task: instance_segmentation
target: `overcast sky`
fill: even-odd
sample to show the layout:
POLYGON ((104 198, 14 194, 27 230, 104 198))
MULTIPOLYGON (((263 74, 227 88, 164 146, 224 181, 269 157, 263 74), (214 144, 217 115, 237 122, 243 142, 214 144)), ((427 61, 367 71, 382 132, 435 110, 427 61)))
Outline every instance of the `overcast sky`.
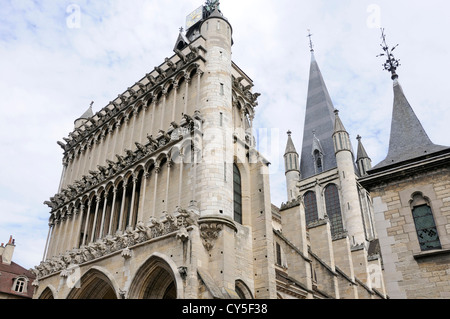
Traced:
MULTIPOLYGON (((27 268, 33 267, 41 262, 48 230, 49 208, 42 204, 57 192, 62 170, 62 150, 56 143, 73 130, 74 120, 84 113, 93 100, 95 113, 173 54, 173 47, 188 14, 203 4, 203 0, 113 0, 109 1, 1 0, 0 19, 0 168, 0 242, 7 242, 11 234, 17 240, 14 261, 27 268)), ((267 129, 273 142, 269 144, 260 139, 260 149, 271 163, 271 201, 278 206, 286 200, 285 181, 282 158, 286 143, 286 132, 291 129, 297 150, 301 149, 310 60, 307 29, 311 29, 316 57, 333 101, 356 147, 356 137, 359 133, 374 166, 386 157, 389 140, 393 93, 389 74, 382 70, 383 59, 375 57, 381 52, 380 26, 385 27, 389 46, 400 45, 395 52, 402 65, 398 71, 404 92, 433 142, 450 146, 450 112, 448 95, 450 6, 446 0, 415 1, 311 0, 221 0, 221 10, 232 25, 234 34, 233 61, 255 81, 254 91, 261 93, 254 127, 261 135, 267 129)))

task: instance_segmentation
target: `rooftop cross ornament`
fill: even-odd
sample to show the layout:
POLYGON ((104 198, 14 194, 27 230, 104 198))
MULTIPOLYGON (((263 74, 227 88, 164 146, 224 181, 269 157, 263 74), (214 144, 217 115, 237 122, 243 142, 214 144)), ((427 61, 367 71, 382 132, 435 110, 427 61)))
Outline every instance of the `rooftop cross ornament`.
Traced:
POLYGON ((314 52, 314 48, 312 40, 312 35, 310 31, 310 29, 306 30, 308 31, 308 36, 306 37, 309 37, 310 47, 310 51, 313 52, 314 52))
POLYGON ((386 56, 387 58, 386 62, 383 64, 384 70, 391 72, 392 76, 392 80, 394 80, 398 78, 398 76, 396 72, 397 69, 400 65, 400 60, 395 58, 393 54, 392 53, 398 46, 398 44, 394 47, 390 49, 386 42, 386 36, 384 32, 384 28, 381 28, 382 36, 382 41, 383 41, 381 45, 382 48, 385 53, 383 53, 377 56, 378 57, 386 56))

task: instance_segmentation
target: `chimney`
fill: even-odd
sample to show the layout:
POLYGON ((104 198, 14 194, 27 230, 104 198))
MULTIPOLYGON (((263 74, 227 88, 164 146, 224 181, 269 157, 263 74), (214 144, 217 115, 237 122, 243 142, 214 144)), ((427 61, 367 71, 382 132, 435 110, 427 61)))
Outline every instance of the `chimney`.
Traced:
POLYGON ((4 248, 2 244, 2 247, 0 249, 1 257, 2 255, 2 260, 3 264, 10 265, 12 261, 13 254, 15 246, 15 240, 14 240, 11 235, 9 241, 4 248))

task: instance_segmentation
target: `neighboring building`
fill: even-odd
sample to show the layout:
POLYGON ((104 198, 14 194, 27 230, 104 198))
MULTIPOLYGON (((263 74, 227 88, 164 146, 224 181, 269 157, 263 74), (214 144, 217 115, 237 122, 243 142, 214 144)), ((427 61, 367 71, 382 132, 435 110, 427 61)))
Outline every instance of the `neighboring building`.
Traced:
MULTIPOLYGON (((367 252, 376 236, 365 238, 361 219, 348 237, 345 232, 333 232, 327 219, 322 215, 306 228, 304 207, 296 197, 295 183, 288 183, 292 200, 278 209, 270 200, 268 161, 257 152, 252 132, 258 95, 252 92, 253 82, 231 59, 232 27, 219 10, 217 1, 208 1, 189 16, 186 33, 180 32, 174 48, 175 53, 100 111, 94 114, 91 107, 75 124, 75 130, 59 144, 64 149, 63 170, 59 192, 46 203, 51 209, 50 226, 43 262, 35 268, 38 279, 34 298, 81 299, 141 299, 170 298, 189 299, 235 298, 249 299, 306 298, 385 298, 380 261, 375 250, 372 255, 367 252)), ((346 161, 352 154, 348 144, 345 149, 337 149, 337 163, 353 181, 344 185, 357 193, 352 195, 351 205, 358 201, 358 190, 354 172, 346 161)), ((298 167, 294 164, 288 167, 289 182, 299 176, 298 167)), ((339 124, 333 133, 344 138, 349 137, 339 124)), ((330 174, 339 182, 335 166, 330 174)), ((296 151, 289 144, 288 151, 296 151)))
POLYGON ((36 277, 33 272, 24 268, 12 261, 15 247, 15 241, 11 236, 6 246, 2 243, 0 247, 0 299, 31 299, 33 296, 34 287, 32 285, 36 277))
POLYGON ((359 181, 370 192, 373 199, 375 217, 385 269, 387 291, 392 298, 419 299, 450 298, 450 147, 436 145, 432 143, 408 101, 398 80, 398 76, 392 67, 392 78, 394 82, 394 104, 389 149, 386 158, 372 169, 368 170, 368 175, 359 181))

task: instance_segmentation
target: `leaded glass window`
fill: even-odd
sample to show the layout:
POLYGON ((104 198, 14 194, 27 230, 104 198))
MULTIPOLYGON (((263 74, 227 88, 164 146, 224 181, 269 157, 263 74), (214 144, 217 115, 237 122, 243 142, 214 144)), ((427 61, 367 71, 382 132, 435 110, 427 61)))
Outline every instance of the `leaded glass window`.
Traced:
POLYGON ((306 225, 308 225, 313 222, 318 220, 318 213, 316 195, 314 192, 310 191, 304 195, 305 216, 306 218, 306 225))
POLYGON ((433 214, 430 207, 427 205, 415 206, 412 211, 416 229, 419 242, 421 250, 424 251, 433 250, 442 248, 441 245, 433 214))
POLYGON ((241 175, 239 170, 236 164, 234 164, 233 180, 234 200, 234 219, 237 223, 242 224, 242 192, 241 175))
POLYGON ((339 193, 336 185, 332 184, 327 186, 325 190, 325 199, 327 214, 330 220, 331 232, 333 236, 344 232, 341 209, 340 201, 339 197, 339 193))

